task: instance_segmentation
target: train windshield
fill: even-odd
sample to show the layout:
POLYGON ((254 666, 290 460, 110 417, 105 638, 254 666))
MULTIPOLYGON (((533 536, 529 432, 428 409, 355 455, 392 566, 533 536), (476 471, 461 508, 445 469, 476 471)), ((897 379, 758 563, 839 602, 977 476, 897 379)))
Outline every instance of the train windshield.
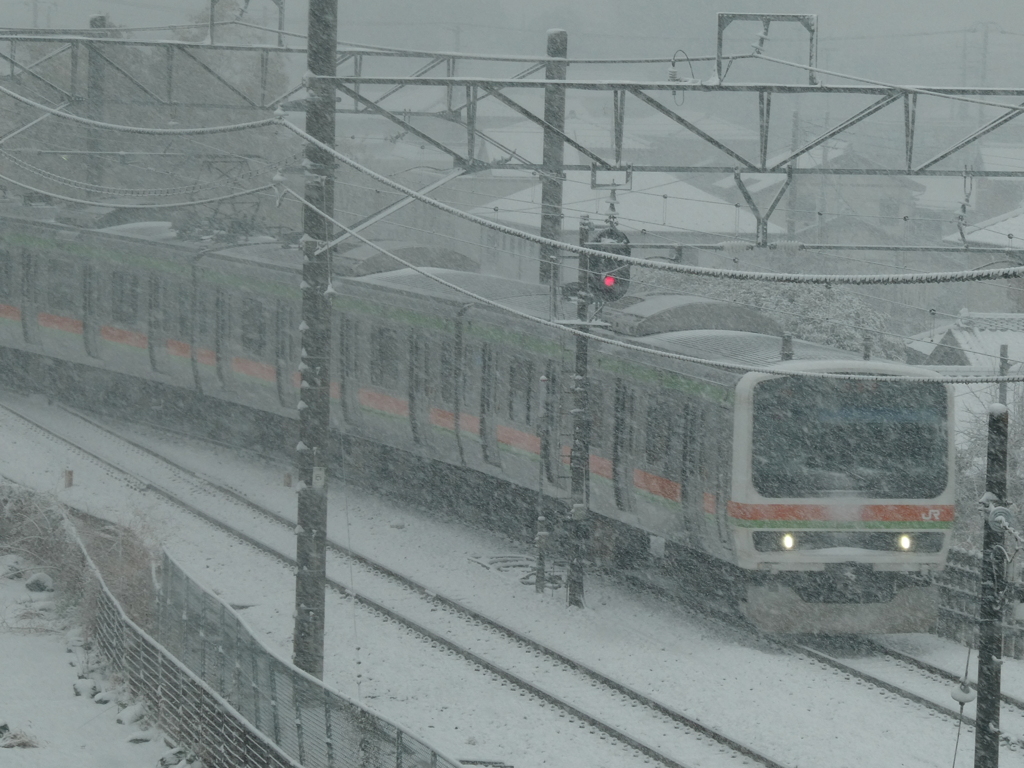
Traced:
POLYGON ((767 380, 756 384, 753 397, 752 471, 754 488, 764 497, 777 498, 831 496, 932 499, 942 493, 947 484, 947 393, 943 384, 927 382, 825 380, 793 377, 767 380))

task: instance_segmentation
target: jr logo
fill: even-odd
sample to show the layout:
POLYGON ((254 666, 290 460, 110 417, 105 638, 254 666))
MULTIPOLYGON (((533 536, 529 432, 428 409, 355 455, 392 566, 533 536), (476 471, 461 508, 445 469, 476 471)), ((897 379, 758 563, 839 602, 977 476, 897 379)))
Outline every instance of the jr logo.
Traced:
POLYGON ((937 509, 931 509, 926 512, 921 512, 921 519, 925 521, 936 521, 940 520, 940 511, 937 509))

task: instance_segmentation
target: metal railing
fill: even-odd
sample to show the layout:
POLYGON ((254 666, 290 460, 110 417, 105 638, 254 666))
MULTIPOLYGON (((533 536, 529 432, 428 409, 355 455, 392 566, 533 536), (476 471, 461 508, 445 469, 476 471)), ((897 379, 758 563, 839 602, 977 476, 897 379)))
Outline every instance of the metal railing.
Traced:
MULTIPOLYGON (((980 600, 981 552, 952 547, 949 553, 946 566, 934 579, 939 588, 939 613, 935 634, 977 648, 978 619, 980 600)), ((1002 624, 1003 636, 1003 656, 1011 658, 1024 659, 1024 623, 1014 615, 1016 603, 1011 599, 1008 603, 1002 624)))
POLYGON ((320 681, 279 658, 260 643, 230 607, 200 587, 165 553, 162 563, 155 636, 182 663, 276 747, 304 768, 461 768, 458 762, 443 756, 422 741, 359 704, 325 687, 320 681))
POLYGON ((198 755, 209 768, 462 768, 459 762, 446 757, 384 718, 336 692, 266 649, 230 608, 196 584, 175 561, 164 552, 152 636, 129 617, 108 586, 71 522, 66 526, 83 559, 81 587, 89 636, 116 676, 120 677, 132 694, 145 700, 152 720, 179 743, 198 755))

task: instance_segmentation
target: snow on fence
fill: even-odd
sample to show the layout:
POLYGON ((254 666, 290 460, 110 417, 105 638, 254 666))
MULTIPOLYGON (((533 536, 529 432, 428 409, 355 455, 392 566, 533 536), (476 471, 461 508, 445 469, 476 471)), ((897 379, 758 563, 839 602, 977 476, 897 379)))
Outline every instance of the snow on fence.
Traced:
MULTIPOLYGON (((322 682, 284 661, 262 646, 230 607, 200 587, 165 552, 162 566, 155 634, 161 644, 263 736, 294 763, 308 768, 461 768, 457 761, 444 757, 423 742, 355 702, 325 687, 322 682)), ((186 725, 191 729, 207 727, 204 718, 186 725)), ((282 763, 236 762, 230 765, 286 765, 282 763)))
POLYGON ((84 560, 82 591, 88 603, 89 630, 97 648, 135 696, 145 699, 150 717, 173 738, 201 758, 206 768, 462 768, 459 762, 446 757, 373 712, 325 687, 320 681, 277 657, 259 643, 233 610, 201 588, 164 552, 153 633, 149 634, 129 617, 107 584, 69 519, 66 528, 84 560))
MULTIPOLYGON (((951 548, 946 566, 934 579, 939 588, 939 612, 936 634, 977 648, 977 640, 981 563, 982 557, 980 552, 957 548, 951 548)), ((1014 616, 1015 599, 1008 600, 1003 623, 1003 656, 1019 659, 1024 658, 1024 623, 1014 616)))

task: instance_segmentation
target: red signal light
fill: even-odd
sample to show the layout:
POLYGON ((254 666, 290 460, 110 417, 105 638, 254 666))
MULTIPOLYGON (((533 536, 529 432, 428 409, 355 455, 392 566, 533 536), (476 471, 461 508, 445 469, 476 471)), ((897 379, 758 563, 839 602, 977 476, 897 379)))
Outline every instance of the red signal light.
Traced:
POLYGON ((605 286, 610 288, 614 286, 616 282, 616 278, 612 275, 607 275, 603 277, 603 282, 605 286))

